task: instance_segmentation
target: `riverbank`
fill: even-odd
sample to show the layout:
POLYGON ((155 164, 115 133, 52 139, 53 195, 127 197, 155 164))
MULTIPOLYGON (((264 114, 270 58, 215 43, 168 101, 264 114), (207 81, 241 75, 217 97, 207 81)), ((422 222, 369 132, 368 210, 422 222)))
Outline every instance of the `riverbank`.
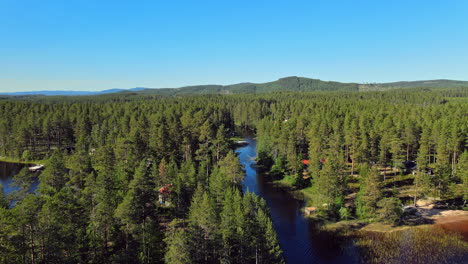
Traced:
MULTIPOLYGON (((312 197, 312 187, 309 187, 301 189, 295 189, 293 185, 294 183, 294 179, 290 176, 285 176, 283 179, 279 180, 274 180, 270 183, 274 184, 279 187, 289 191, 293 196, 303 200, 306 202, 305 206, 309 206, 309 204, 307 204, 307 201, 310 201, 312 197)), ((269 174, 264 172, 263 174, 267 175, 269 174)))
POLYGON ((6 157, 0 156, 0 162, 14 163, 23 164, 31 165, 36 164, 40 164, 45 162, 47 160, 25 160, 17 159, 9 157, 6 157))
POLYGON ((380 223, 369 223, 365 221, 357 220, 342 221, 320 225, 320 230, 345 238, 352 240, 354 245, 358 248, 361 253, 361 261, 367 263, 465 263, 468 258, 468 216, 466 211, 454 210, 445 210, 443 214, 433 217, 434 223, 412 226, 406 225, 396 226, 380 223))
POLYGON ((391 232, 400 231, 411 228, 429 226, 456 226, 459 228, 448 228, 454 231, 458 231, 465 236, 468 236, 468 212, 457 210, 446 210, 444 213, 445 215, 434 217, 428 220, 433 220, 432 223, 417 225, 393 225, 363 220, 346 220, 335 222, 331 222, 321 221, 313 217, 308 217, 309 220, 323 223, 320 227, 326 230, 339 232, 344 234, 356 231, 379 232, 391 232))
MULTIPOLYGON (((426 204, 423 206, 418 206, 414 208, 418 211, 411 216, 412 220, 407 222, 403 219, 403 224, 397 225, 392 225, 378 222, 373 219, 367 219, 361 220, 359 219, 334 221, 325 217, 320 214, 311 214, 305 218, 315 223, 322 229, 326 231, 336 232, 337 234, 347 235, 357 231, 368 232, 394 232, 406 230, 413 228, 436 226, 440 226, 445 229, 459 232, 468 242, 468 211, 462 210, 452 210, 435 208, 434 204, 426 204)), ((293 186, 293 178, 289 176, 285 176, 282 180, 271 181, 274 185, 289 192, 295 197, 305 201, 305 207, 309 206, 312 195, 312 187, 308 187, 303 189, 295 189, 293 186)))
MULTIPOLYGON (((315 227, 316 233, 313 237, 332 237, 334 241, 348 241, 348 250, 359 253, 360 263, 458 263, 465 263, 468 258, 468 211, 438 209, 431 205, 419 206, 418 213, 424 216, 430 224, 402 225, 395 226, 378 222, 374 219, 356 219, 337 221, 328 218, 319 212, 304 217, 309 223, 315 227)), ((288 179, 277 181, 273 181, 269 183, 300 199, 310 199, 310 188, 295 190, 292 184, 288 184, 288 179)))
POLYGON ((264 199, 269 210, 270 216, 280 244, 286 263, 308 263, 313 262, 322 263, 355 264, 359 263, 358 252, 351 250, 340 250, 348 246, 347 241, 336 240, 332 234, 325 234, 321 235, 316 233, 317 230, 312 222, 307 220, 301 212, 301 209, 304 205, 299 192, 297 198, 292 192, 271 182, 270 176, 264 174, 263 166, 257 164, 258 157, 257 153, 256 140, 252 137, 246 137, 245 139, 249 144, 236 149, 239 159, 245 170, 245 177, 243 181, 243 192, 249 191, 264 199))
POLYGON ((468 257, 468 242, 457 232, 453 232, 437 225, 425 225, 421 226, 409 227, 399 229, 392 232, 367 231, 363 230, 355 232, 349 236, 353 238, 355 245, 360 249, 362 262, 367 263, 459 263, 467 263, 468 257))

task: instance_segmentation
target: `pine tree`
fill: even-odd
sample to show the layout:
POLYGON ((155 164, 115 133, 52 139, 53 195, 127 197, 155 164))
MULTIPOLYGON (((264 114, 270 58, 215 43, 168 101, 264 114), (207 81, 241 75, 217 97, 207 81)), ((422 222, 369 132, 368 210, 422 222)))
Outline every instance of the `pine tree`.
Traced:
POLYGON ((382 195, 380 188, 380 177, 379 172, 376 167, 369 168, 363 167, 360 173, 360 190, 358 194, 356 199, 357 207, 356 212, 358 216, 362 218, 366 218, 373 217, 377 209, 377 202, 381 199, 382 195))
POLYGON ((213 170, 209 179, 209 191, 215 202, 218 208, 220 208, 222 204, 226 190, 228 190, 231 185, 230 184, 227 178, 228 177, 225 177, 223 173, 221 173, 219 168, 215 167, 213 170))
POLYGON ((337 208, 336 202, 340 195, 343 187, 340 183, 340 179, 343 172, 337 167, 338 161, 334 159, 329 159, 325 162, 324 166, 320 172, 320 175, 314 179, 313 191, 313 195, 312 202, 317 206, 325 209, 331 213, 338 209, 341 205, 337 208))
MULTIPOLYGON (((17 229, 18 222, 16 221, 21 220, 18 216, 17 218, 15 212, 4 207, 0 207, 0 263, 20 263, 25 261, 21 253, 27 252, 27 249, 23 246, 24 244, 21 238, 21 232, 17 229)), ((35 253, 32 253, 32 260, 36 261, 35 260, 35 253)), ((33 247, 36 244, 32 244, 33 247)))
POLYGON ((215 204, 207 192, 203 191, 202 187, 198 186, 196 191, 190 208, 189 215, 190 224, 189 226, 193 235, 193 241, 199 246, 195 248, 194 257, 194 262, 208 262, 213 261, 213 248, 217 245, 215 242, 217 238, 219 223, 217 217, 215 204))
POLYGON ((226 153, 225 152, 228 148, 229 147, 229 143, 228 139, 227 130, 223 124, 220 125, 216 133, 216 135, 213 141, 214 149, 214 153, 216 162, 218 162, 224 157, 226 153))
POLYGON ((190 248, 189 244, 190 244, 189 238, 186 232, 182 229, 177 229, 174 233, 167 237, 166 241, 167 245, 167 249, 164 257, 165 263, 170 264, 189 264, 194 263, 190 255, 190 248))
MULTIPOLYGON (((123 200, 118 206, 115 212, 116 218, 120 220, 127 235, 131 235, 139 243, 140 247, 139 257, 142 262, 145 263, 155 259, 154 252, 150 249, 154 246, 149 243, 156 234, 154 229, 147 228, 154 224, 155 214, 156 213, 155 206, 156 197, 155 186, 150 171, 151 164, 149 164, 147 160, 142 160, 133 179, 130 184, 129 189, 123 200)), ((127 246, 130 241, 127 240, 127 246)))
POLYGON ((260 236, 262 236, 258 244, 259 249, 256 253, 256 263, 284 263, 282 255, 282 251, 279 245, 273 225, 267 214, 262 210, 257 211, 256 219, 259 226, 260 236))
POLYGON ((91 160, 89 154, 83 151, 79 151, 71 157, 71 161, 70 163, 74 165, 71 167, 69 172, 70 178, 69 184, 76 187, 77 188, 82 189, 84 188, 85 180, 88 174, 92 171, 92 167, 91 160))
POLYGON ((378 216, 380 220, 387 223, 396 224, 400 220, 402 213, 401 201, 397 198, 393 197, 388 197, 380 200, 377 204, 379 208, 377 211, 378 216))
POLYGON ((190 203, 190 199, 194 193, 197 182, 196 175, 196 171, 194 162, 190 158, 187 160, 182 162, 181 167, 178 173, 176 181, 178 186, 177 188, 178 190, 179 207, 183 210, 188 207, 190 203))
POLYGON ((85 236, 85 229, 88 219, 82 215, 84 211, 72 188, 67 187, 63 188, 53 196, 46 198, 45 203, 38 215, 39 228, 41 231, 41 254, 46 262, 52 262, 61 263, 70 262, 79 262, 82 258, 80 250, 81 238, 85 236))
POLYGON ((199 146, 198 150, 196 152, 196 160, 201 161, 202 161, 206 160, 211 162, 212 160, 212 152, 213 138, 212 124, 208 118, 203 124, 200 128, 200 135, 198 139, 200 143, 199 146))
POLYGON ((0 208, 6 208, 4 209, 8 208, 9 204, 9 203, 5 195, 3 189, 3 187, 0 183, 0 208))
POLYGON ((466 205, 468 198, 468 151, 464 151, 460 157, 458 164, 457 174, 460 178, 462 182, 463 197, 464 201, 464 205, 466 205))
POLYGON ((241 217, 242 215, 238 215, 239 212, 236 212, 235 207, 234 195, 233 190, 228 190, 225 194, 222 210, 220 214, 220 230, 221 236, 223 243, 223 247, 222 256, 223 262, 230 263, 234 262, 239 253, 240 242, 237 233, 239 227, 236 221, 236 217, 241 217))
POLYGON ((224 175, 225 178, 226 176, 227 181, 234 186, 240 187, 241 181, 242 181, 244 177, 244 173, 242 169, 242 165, 241 165, 239 160, 235 153, 232 151, 230 151, 225 158, 222 159, 219 163, 219 168, 220 173, 224 175))
POLYGON ((427 173, 424 171, 418 170, 415 175, 414 182, 414 205, 416 205, 417 199, 418 197, 422 198, 430 193, 432 185, 431 180, 431 176, 427 173))
POLYGON ((90 244, 95 251, 92 257, 94 261, 101 262, 110 261, 112 247, 116 234, 115 226, 116 224, 116 220, 114 216, 114 212, 118 204, 118 199, 116 187, 116 181, 114 173, 115 156, 113 150, 108 146, 103 146, 97 153, 94 167, 97 171, 97 175, 94 184, 90 178, 87 182, 94 185, 91 185, 89 190, 92 194, 92 205, 90 215, 90 220, 87 231, 91 240, 90 244))
POLYGON ((49 160, 48 164, 45 170, 41 173, 40 178, 40 182, 38 192, 49 195, 52 195, 60 190, 69 181, 68 177, 67 170, 65 166, 63 158, 63 154, 59 151, 55 151, 49 160))

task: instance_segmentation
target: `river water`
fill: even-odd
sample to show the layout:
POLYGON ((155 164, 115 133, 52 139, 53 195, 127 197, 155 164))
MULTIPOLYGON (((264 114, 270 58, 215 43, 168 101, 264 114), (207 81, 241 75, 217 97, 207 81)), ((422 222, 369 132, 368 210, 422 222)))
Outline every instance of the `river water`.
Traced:
MULTIPOLYGON (((20 172, 20 170, 27 166, 31 166, 29 164, 15 163, 6 162, 0 161, 0 185, 2 185, 4 194, 9 194, 20 188, 14 185, 14 176, 20 172)), ((34 192, 37 187, 39 183, 37 179, 37 173, 31 173, 31 175, 34 179, 33 178, 33 182, 29 191, 34 192)))
POLYGON ((358 263, 359 256, 357 254, 358 251, 353 248, 351 241, 343 241, 328 234, 326 235, 317 231, 312 223, 306 220, 302 214, 301 209, 304 205, 304 201, 295 199, 290 193, 267 182, 256 170, 256 142, 253 138, 249 137, 245 139, 249 144, 236 149, 241 163, 245 166, 246 175, 243 184, 244 192, 248 191, 252 192, 266 200, 276 232, 287 263, 358 263))

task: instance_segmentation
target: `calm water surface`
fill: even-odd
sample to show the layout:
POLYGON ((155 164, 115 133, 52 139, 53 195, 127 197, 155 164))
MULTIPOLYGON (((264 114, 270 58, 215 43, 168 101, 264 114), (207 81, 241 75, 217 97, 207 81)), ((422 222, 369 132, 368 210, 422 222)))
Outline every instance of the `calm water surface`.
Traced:
POLYGON ((244 139, 250 144, 236 149, 241 162, 245 167, 246 175, 243 184, 244 191, 250 191, 265 199, 269 208, 273 223, 285 258, 288 263, 358 263, 358 256, 350 241, 346 242, 340 241, 332 236, 319 233, 314 227, 314 225, 305 219, 300 209, 304 206, 304 202, 296 199, 286 191, 282 190, 267 182, 262 175, 257 173, 255 160, 256 156, 256 142, 253 138, 249 137, 244 139))
MULTIPOLYGON (((5 194, 9 194, 14 191, 19 189, 18 188, 18 187, 13 186, 14 181, 13 177, 20 172, 20 170, 27 166, 31 166, 29 164, 13 163, 0 161, 0 183, 3 187, 3 191, 5 194)), ((31 173, 32 174, 31 176, 35 177, 35 179, 31 187, 30 191, 32 192, 37 188, 38 182, 37 178, 37 173, 31 173)))

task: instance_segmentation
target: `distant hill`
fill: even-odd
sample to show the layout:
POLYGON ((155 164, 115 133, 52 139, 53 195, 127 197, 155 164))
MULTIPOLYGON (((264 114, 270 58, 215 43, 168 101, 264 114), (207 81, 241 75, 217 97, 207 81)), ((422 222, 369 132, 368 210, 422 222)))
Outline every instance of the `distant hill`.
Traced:
POLYGON ((433 80, 405 82, 381 83, 368 84, 348 83, 329 81, 324 81, 317 79, 313 79, 293 76, 280 79, 276 81, 264 83, 242 83, 230 85, 209 85, 189 86, 178 88, 147 89, 137 92, 140 94, 145 94, 169 96, 176 95, 201 94, 227 94, 250 93, 260 93, 284 91, 382 91, 396 89, 423 88, 435 88, 439 89, 446 88, 468 88, 468 81, 442 80, 433 80))
POLYGON ((142 94, 173 95, 198 94, 228 94, 251 93, 261 93, 283 91, 358 91, 360 85, 356 83, 344 83, 329 81, 324 81, 317 79, 312 79, 301 77, 293 77, 282 78, 276 81, 264 83, 242 83, 223 86, 224 85, 207 85, 189 86, 178 88, 145 89, 137 93, 142 94))
POLYGON ((382 91, 396 89, 425 88, 441 89, 448 88, 468 88, 468 81, 444 80, 446 79, 402 82, 380 83, 366 83, 362 84, 356 83, 346 83, 299 77, 293 76, 279 79, 275 81, 263 83, 243 83, 228 85, 207 85, 187 86, 179 88, 144 88, 140 87, 131 89, 113 89, 96 92, 70 91, 44 91, 26 92, 0 93, 0 95, 17 96, 33 95, 60 96, 70 96, 97 95, 117 93, 149 95, 159 95, 163 96, 186 95, 209 94, 224 94, 257 93, 277 92, 286 91, 300 91, 304 92, 317 91, 382 91))
POLYGON ((100 91, 76 91, 54 90, 32 91, 24 92, 0 93, 0 95, 16 96, 35 95, 56 96, 78 96, 93 95, 97 95, 115 93, 126 91, 140 91, 146 88, 137 87, 139 88, 127 89, 112 89, 100 91))

